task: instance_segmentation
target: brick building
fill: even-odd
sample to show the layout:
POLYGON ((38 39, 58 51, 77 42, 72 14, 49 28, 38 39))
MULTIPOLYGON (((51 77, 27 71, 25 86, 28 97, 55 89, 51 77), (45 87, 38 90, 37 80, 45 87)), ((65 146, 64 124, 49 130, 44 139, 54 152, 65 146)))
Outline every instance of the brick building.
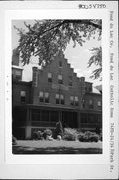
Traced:
POLYGON ((13 133, 17 138, 22 139, 31 137, 33 131, 37 129, 42 129, 47 127, 52 129, 55 128, 56 122, 60 119, 64 127, 78 128, 89 129, 93 129, 97 127, 102 128, 102 97, 100 93, 93 93, 92 83, 86 82, 84 77, 78 78, 76 74, 73 69, 64 57, 65 56, 61 53, 54 58, 56 59, 46 66, 40 69, 33 67, 33 73, 32 82, 24 82, 20 79, 13 78, 12 94, 13 102, 13 133))

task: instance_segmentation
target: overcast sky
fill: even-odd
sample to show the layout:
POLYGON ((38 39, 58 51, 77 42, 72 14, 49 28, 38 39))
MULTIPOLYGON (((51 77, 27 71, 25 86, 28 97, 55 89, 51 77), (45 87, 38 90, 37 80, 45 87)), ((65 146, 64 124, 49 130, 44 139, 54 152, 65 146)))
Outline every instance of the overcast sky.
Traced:
MULTIPOLYGON (((73 67, 75 72, 77 73, 78 77, 84 76, 86 80, 86 81, 93 82, 94 86, 97 85, 101 84, 101 81, 97 80, 94 80, 90 78, 92 70, 92 68, 87 68, 89 59, 91 56, 91 52, 88 50, 94 47, 99 47, 101 44, 101 42, 96 40, 97 39, 92 39, 90 40, 85 42, 83 46, 78 45, 74 48, 73 49, 73 45, 71 42, 67 47, 65 53, 65 57, 71 65, 71 67, 73 67)), ((24 22, 23 20, 14 20, 12 23, 12 47, 13 49, 17 47, 18 45, 19 36, 18 36, 17 32, 14 28, 13 26, 15 25, 16 27, 25 29, 24 22)), ((24 65, 23 78, 23 80, 30 81, 32 80, 32 66, 36 65, 34 64, 24 65)), ((26 20, 27 23, 33 23, 33 21, 28 21, 26 20)), ((33 56, 32 59, 34 59, 33 56)))

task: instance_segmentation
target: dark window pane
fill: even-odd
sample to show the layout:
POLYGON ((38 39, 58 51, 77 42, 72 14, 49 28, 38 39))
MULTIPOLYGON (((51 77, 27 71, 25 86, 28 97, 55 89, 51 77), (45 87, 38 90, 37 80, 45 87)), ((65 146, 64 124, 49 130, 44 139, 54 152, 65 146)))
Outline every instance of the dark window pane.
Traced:
POLYGON ((48 82, 52 82, 52 78, 48 78, 48 82))
POLYGON ((59 61, 59 67, 62 67, 62 61, 59 61))
POLYGON ((45 98, 45 103, 49 103, 49 98, 45 98))
POLYGON ((60 103, 59 99, 56 99, 56 104, 59 104, 60 103))
POLYGON ((43 102, 44 101, 43 97, 40 97, 39 100, 41 102, 43 102))
POLYGON ((61 99, 61 104, 64 104, 64 99, 61 99))
POLYGON ((26 101, 26 97, 25 96, 21 96, 21 103, 25 103, 26 101))
POLYGON ((63 80, 58 80, 59 85, 60 84, 63 84, 63 80))

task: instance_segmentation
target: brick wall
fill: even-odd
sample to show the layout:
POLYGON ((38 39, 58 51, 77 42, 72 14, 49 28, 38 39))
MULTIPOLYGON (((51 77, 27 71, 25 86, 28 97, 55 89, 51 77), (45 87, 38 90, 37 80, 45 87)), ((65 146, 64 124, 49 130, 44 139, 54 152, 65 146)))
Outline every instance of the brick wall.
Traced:
POLYGON ((102 110, 102 95, 101 94, 91 93, 87 93, 86 95, 85 93, 83 100, 84 98, 84 104, 85 104, 83 109, 90 109, 100 111, 102 110), (93 108, 90 107, 90 103, 89 102, 91 99, 92 101, 93 108), (98 104, 99 100, 101 104, 101 105, 98 104))
POLYGON ((25 82, 13 81, 12 84, 12 103, 13 107, 16 106, 25 104, 29 104, 31 101, 31 83, 25 82), (21 100, 21 93, 20 95, 21 91, 25 91, 26 93, 26 99, 25 103, 22 103, 21 100))
POLYGON ((65 104, 62 106, 71 106, 70 103, 70 96, 77 96, 79 99, 79 105, 80 107, 81 97, 81 88, 79 84, 79 78, 77 78, 77 76, 73 69, 64 57, 62 54, 61 56, 57 56, 55 60, 50 64, 43 68, 43 70, 38 70, 37 68, 33 68, 33 104, 45 104, 40 102, 39 101, 39 92, 41 91, 45 92, 49 92, 50 97, 50 101, 49 106, 52 105, 59 106, 61 105, 56 105, 56 101, 55 97, 56 93, 63 94, 65 99, 65 104), (61 74, 63 78, 63 84, 59 84, 58 81, 58 75, 61 74), (52 82, 48 82, 48 73, 52 73, 52 82), (72 81, 72 86, 69 85, 69 82, 72 81), (59 65, 61 61, 62 67, 59 66, 59 65), (34 80, 36 81, 38 82, 34 82, 34 80))

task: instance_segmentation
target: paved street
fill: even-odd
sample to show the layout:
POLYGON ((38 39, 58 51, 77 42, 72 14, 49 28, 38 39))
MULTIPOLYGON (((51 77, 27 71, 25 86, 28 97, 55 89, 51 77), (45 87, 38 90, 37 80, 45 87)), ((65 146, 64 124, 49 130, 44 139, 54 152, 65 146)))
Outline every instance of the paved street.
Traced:
POLYGON ((26 140, 28 141, 24 140, 26 141, 17 141, 17 145, 14 145, 13 148, 13 154, 101 154, 102 152, 102 142, 100 142, 100 141, 96 143, 94 142, 88 142, 70 141, 62 141, 64 140, 59 141, 55 140, 51 141, 41 140, 36 141, 26 140))

